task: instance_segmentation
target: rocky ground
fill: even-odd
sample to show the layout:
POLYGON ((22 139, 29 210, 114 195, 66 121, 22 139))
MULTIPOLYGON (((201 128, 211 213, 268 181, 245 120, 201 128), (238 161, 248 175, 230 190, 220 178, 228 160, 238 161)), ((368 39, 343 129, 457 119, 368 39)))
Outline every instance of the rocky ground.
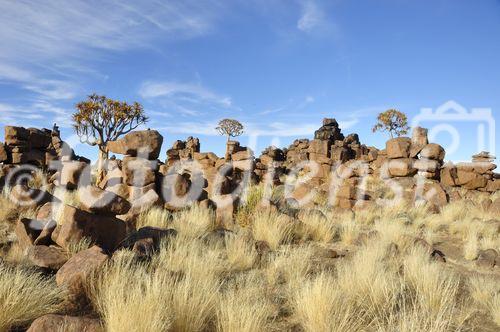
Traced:
MULTIPOLYGON (((275 208, 263 208, 257 203, 262 196, 262 187, 255 186, 234 219, 242 224, 230 230, 216 229, 216 218, 211 209, 198 206, 172 213, 160 207, 153 207, 141 213, 136 224, 138 231, 131 233, 113 249, 95 246, 84 237, 76 243, 66 242, 47 243, 42 233, 34 234, 20 220, 49 213, 42 208, 20 208, 12 203, 6 190, 0 200, 2 257, 0 268, 0 330, 123 331, 278 331, 497 331, 500 327, 500 220, 494 207, 485 208, 483 200, 465 199, 448 204, 438 212, 426 205, 416 206, 403 205, 387 208, 372 207, 357 211, 347 211, 319 205, 312 209, 297 210, 281 204, 277 193, 275 208)), ((66 191, 59 213, 67 219, 84 213, 78 198, 66 191)), ((104 243, 113 244, 114 231, 108 231, 104 243)), ((495 202, 498 194, 490 197, 495 202)))
POLYGON ((312 140, 299 138, 287 148, 267 147, 257 159, 251 149, 229 140, 224 159, 210 152, 201 152, 199 139, 191 137, 174 142, 164 163, 159 160, 163 137, 155 130, 134 131, 109 144, 108 151, 124 156, 120 159, 113 157, 105 163, 105 177, 94 174, 87 159, 79 156, 62 140, 56 127, 52 130, 6 126, 4 143, 0 148, 0 331, 447 331, 498 331, 500 327, 500 175, 495 172, 494 157, 485 151, 473 156, 471 163, 445 163, 445 149, 428 141, 426 128, 415 128, 411 136, 390 139, 383 150, 361 144, 357 134, 343 135, 335 119, 325 119, 312 140))

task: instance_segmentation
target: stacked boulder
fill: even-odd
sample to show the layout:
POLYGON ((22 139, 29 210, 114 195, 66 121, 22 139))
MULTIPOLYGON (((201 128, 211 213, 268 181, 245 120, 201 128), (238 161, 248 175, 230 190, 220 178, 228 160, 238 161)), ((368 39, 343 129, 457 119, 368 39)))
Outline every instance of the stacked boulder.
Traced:
POLYGON ((412 144, 412 140, 407 137, 400 137, 394 138, 386 142, 386 152, 388 160, 387 161, 385 172, 383 172, 381 176, 394 178, 403 177, 412 177, 417 174, 418 170, 414 167, 415 159, 411 157, 410 151, 412 144))
POLYGON ((286 160, 284 164, 285 167, 290 168, 304 161, 309 160, 309 155, 308 151, 309 145, 309 139, 296 139, 288 148, 283 150, 286 157, 286 160))
POLYGON ((286 169, 284 165, 286 157, 284 151, 280 149, 273 146, 269 146, 271 147, 266 148, 256 160, 255 168, 254 172, 260 181, 269 183, 270 180, 273 185, 281 184, 281 180, 282 176, 286 173, 286 169), (270 176, 270 178, 266 178, 266 176, 270 176))
POLYGON ((363 167, 363 164, 358 164, 354 161, 349 161, 346 163, 338 165, 333 174, 330 185, 335 191, 334 200, 332 205, 342 209, 365 208, 371 198, 364 187, 365 184, 362 179, 369 174, 370 170, 368 167, 363 167))
POLYGON ((189 136, 186 141, 179 140, 175 141, 171 149, 167 149, 167 159, 166 163, 167 167, 174 165, 177 161, 186 160, 192 160, 195 153, 200 153, 200 144, 199 139, 189 136))
POLYGON ((28 128, 9 126, 5 126, 5 146, 0 153, 0 157, 4 162, 15 165, 24 164, 31 164, 43 168, 47 167, 46 153, 51 143, 51 131, 47 129, 40 130, 35 128, 28 128))
POLYGON ((139 209, 145 204, 150 205, 157 203, 159 199, 158 190, 159 192, 159 163, 157 159, 159 156, 163 140, 163 138, 157 130, 149 130, 134 131, 127 134, 122 138, 115 141, 108 142, 107 147, 109 152, 111 152, 124 155, 122 162, 112 162, 108 167, 110 171, 105 180, 105 187, 110 182, 111 186, 115 186, 115 192, 119 192, 125 195, 127 199, 131 202, 134 210, 139 209), (116 179, 119 173, 118 170, 121 171, 120 181, 116 179))
POLYGON ((448 187, 461 187, 470 190, 476 190, 490 192, 495 192, 500 189, 500 180, 497 173, 496 175, 493 171, 497 168, 493 162, 496 158, 487 152, 482 152, 472 157, 472 162, 468 163, 457 163, 459 164, 447 163, 441 170, 441 182, 448 187))

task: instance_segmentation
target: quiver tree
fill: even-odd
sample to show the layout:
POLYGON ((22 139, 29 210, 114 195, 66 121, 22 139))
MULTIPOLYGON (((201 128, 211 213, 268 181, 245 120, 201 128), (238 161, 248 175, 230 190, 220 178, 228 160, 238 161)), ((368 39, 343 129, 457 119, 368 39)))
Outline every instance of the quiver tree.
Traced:
POLYGON ((229 153, 230 155, 229 146, 230 138, 240 136, 243 132, 244 127, 243 126, 239 121, 232 119, 224 119, 219 122, 219 123, 216 129, 220 134, 221 135, 223 135, 227 137, 226 149, 226 154, 225 158, 229 160, 229 153))
POLYGON ((395 135, 399 137, 399 136, 407 134, 409 130, 408 122, 406 114, 395 109, 390 109, 386 111, 379 114, 377 118, 377 123, 372 129, 373 132, 380 131, 388 131, 393 139, 395 135))
POLYGON ((119 101, 95 94, 91 94, 86 100, 81 102, 76 105, 76 111, 73 115, 73 126, 82 143, 86 143, 92 146, 98 146, 99 152, 97 184, 104 178, 104 164, 108 157, 107 144, 109 141, 113 141, 135 129, 140 125, 148 121, 148 118, 145 116, 143 107, 138 103, 129 104, 126 102, 119 101))

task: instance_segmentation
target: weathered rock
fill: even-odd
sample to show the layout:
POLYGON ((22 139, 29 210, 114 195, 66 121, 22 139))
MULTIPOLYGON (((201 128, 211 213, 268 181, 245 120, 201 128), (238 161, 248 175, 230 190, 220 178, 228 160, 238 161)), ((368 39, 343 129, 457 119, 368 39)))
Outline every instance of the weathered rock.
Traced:
POLYGON ((79 302, 83 298, 85 298, 85 283, 87 278, 95 271, 104 265, 108 261, 109 257, 105 254, 101 248, 97 246, 94 246, 90 248, 79 252, 69 259, 58 271, 56 275, 56 281, 57 285, 66 287, 71 297, 75 302, 79 302))
POLYGON ((2 163, 8 160, 8 157, 6 149, 4 144, 0 143, 0 163, 2 163))
POLYGON ((253 152, 249 149, 247 147, 247 149, 240 151, 237 152, 231 155, 231 160, 236 161, 251 159, 253 158, 253 152))
POLYGON ((90 171, 90 167, 87 163, 83 162, 75 161, 62 162, 62 168, 60 171, 60 178, 57 184, 70 190, 78 188, 78 186, 82 186, 89 185, 91 181, 90 171))
POLYGON ((428 129, 420 127, 415 127, 412 132, 412 144, 415 145, 420 146, 424 146, 428 144, 428 129))
POLYGON ((440 183, 428 182, 423 184, 420 193, 417 189, 416 196, 416 200, 420 199, 435 205, 441 207, 445 206, 448 202, 448 197, 446 192, 440 183))
POLYGON ((387 141, 386 144, 387 158, 392 159, 404 158, 408 158, 410 155, 411 139, 407 137, 397 137, 399 138, 394 138, 387 141))
POLYGON ((91 318, 83 317, 77 317, 60 315, 52 314, 48 314, 43 316, 36 319, 31 325, 27 332, 37 332, 60 331, 74 332, 78 331, 87 332, 104 332, 104 329, 101 325, 99 320, 91 318))
POLYGON ((439 167, 440 166, 438 161, 437 160, 425 159, 419 159, 415 161, 413 165, 419 171, 426 172, 430 172, 434 173, 438 171, 439 167))
POLYGON ((59 200, 49 193, 43 190, 31 188, 27 187, 28 186, 18 184, 11 189, 10 196, 11 201, 17 205, 27 207, 31 207, 35 208, 43 205, 49 202, 59 202, 59 200))
POLYGON ((139 230, 131 232, 122 242, 119 247, 124 248, 131 249, 136 242, 140 240, 147 239, 151 239, 156 249, 158 249, 161 242, 177 236, 177 231, 173 229, 166 229, 157 227, 147 226, 139 229, 139 230))
POLYGON ((324 140, 316 139, 310 141, 309 145, 308 150, 309 153, 313 153, 325 156, 329 155, 328 147, 329 149, 328 141, 324 140))
POLYGON ((441 168, 440 177, 441 183, 445 186, 453 187, 457 185, 456 180, 458 176, 456 167, 454 165, 450 164, 446 164, 441 168))
POLYGON ((61 268, 66 262, 68 259, 68 255, 59 248, 51 246, 41 245, 36 245, 29 248, 27 254, 28 259, 36 266, 47 269, 52 270, 57 270, 61 268))
POLYGON ((55 221, 51 219, 46 219, 48 220, 43 220, 41 221, 46 223, 38 236, 34 241, 33 244, 36 245, 49 245, 53 243, 51 236, 57 225, 56 221, 55 221))
POLYGON ((39 237, 47 222, 34 219, 22 218, 17 221, 15 229, 15 233, 17 237, 19 243, 21 247, 26 248, 32 246, 37 238, 39 237))
POLYGON ((86 186, 78 190, 78 198, 84 209, 97 214, 106 215, 119 215, 127 213, 131 206, 129 202, 124 198, 119 196, 112 192, 106 191, 93 186, 86 186))
POLYGON ((86 237, 106 250, 113 251, 121 241, 125 238, 126 232, 126 225, 122 220, 108 216, 98 216, 82 210, 80 210, 69 205, 64 205, 63 209, 61 213, 60 223, 56 228, 52 234, 52 240, 60 246, 66 249, 71 243, 76 243, 86 237))
POLYGON ((227 195, 221 195, 217 197, 214 197, 214 202, 216 205, 216 224, 225 228, 230 228, 226 226, 233 225, 233 217, 236 212, 239 200, 238 197, 233 197, 229 194, 227 195))
POLYGON ((408 158, 402 158, 398 159, 393 159, 389 160, 388 168, 389 174, 393 177, 406 177, 413 176, 417 173, 417 169, 413 167, 414 161, 415 160, 408 158))
POLYGON ((163 137, 155 130, 144 130, 140 131, 134 131, 127 134, 122 138, 118 140, 109 142, 108 143, 107 147, 110 152, 116 153, 124 155, 137 156, 150 160, 157 159, 159 155, 163 141, 163 137))
POLYGON ((472 156, 472 161, 475 162, 485 162, 489 163, 493 162, 496 158, 488 152, 487 151, 484 151, 472 156))
POLYGON ((445 157, 445 151, 442 146, 438 145, 440 144, 431 143, 424 147, 420 153, 420 157, 423 158, 435 160, 443 161, 445 157))
POLYGON ((9 126, 5 126, 4 130, 5 132, 5 143, 8 145, 13 146, 27 144, 27 142, 29 138, 29 131, 26 129, 22 127, 9 126))
POLYGON ((488 183, 488 179, 472 171, 465 171, 459 168, 457 172, 457 177, 456 184, 461 186, 465 188, 466 189, 472 190, 486 187, 488 183))
POLYGON ((357 188, 353 186, 347 185, 342 185, 338 190, 337 195, 339 198, 346 199, 356 199, 357 197, 357 188))
POLYGON ((155 182, 156 178, 157 163, 143 158, 127 156, 123 160, 122 169, 125 183, 130 186, 146 186, 155 182))

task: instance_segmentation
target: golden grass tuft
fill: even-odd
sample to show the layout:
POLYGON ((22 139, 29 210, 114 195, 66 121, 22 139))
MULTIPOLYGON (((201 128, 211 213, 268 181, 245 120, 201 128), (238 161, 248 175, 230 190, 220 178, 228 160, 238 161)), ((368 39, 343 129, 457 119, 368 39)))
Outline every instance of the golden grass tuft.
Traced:
POLYGON ((62 308, 61 303, 65 294, 61 289, 57 288, 54 281, 36 272, 19 268, 13 268, 5 266, 0 263, 0 331, 6 331, 17 326, 23 326, 35 319, 43 315, 56 312, 62 308))
POLYGON ((136 228, 139 229, 147 226, 163 228, 168 228, 172 215, 168 210, 158 207, 152 207, 152 208, 142 211, 136 221, 136 228))
POLYGON ((255 215, 252 226, 253 235, 255 240, 260 241, 265 241, 269 245, 271 249, 275 250, 282 244, 290 240, 292 234, 293 224, 289 217, 275 212, 257 212, 255 215))
POLYGON ((179 232, 179 236, 189 238, 195 238, 200 237, 214 228, 215 224, 215 216, 213 211, 195 204, 189 208, 174 214, 173 217, 172 224, 173 228, 179 232))

